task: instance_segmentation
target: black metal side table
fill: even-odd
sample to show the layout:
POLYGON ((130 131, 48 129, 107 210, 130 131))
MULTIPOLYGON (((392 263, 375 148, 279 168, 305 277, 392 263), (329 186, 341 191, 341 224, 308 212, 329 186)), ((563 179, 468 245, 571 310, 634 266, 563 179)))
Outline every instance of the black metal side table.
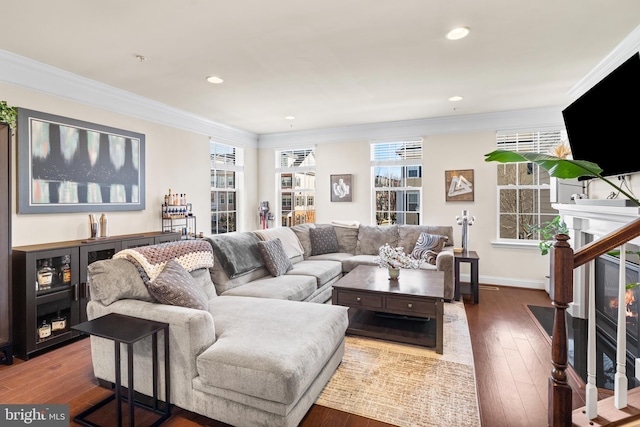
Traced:
POLYGON ((116 399, 117 425, 122 426, 122 400, 129 402, 129 416, 130 426, 134 427, 134 407, 139 406, 162 416, 151 425, 156 426, 162 423, 170 417, 170 381, 169 348, 169 324, 118 314, 113 313, 70 327, 73 329, 89 335, 93 335, 114 341, 115 369, 115 392, 95 405, 79 414, 73 420, 82 425, 94 427, 99 425, 85 419, 87 416, 93 413, 111 401, 116 399), (148 336, 152 336, 153 372, 153 406, 147 405, 134 399, 133 350, 133 344, 148 336), (164 409, 160 409, 158 397, 158 346, 157 333, 164 330, 164 354, 165 398, 164 409), (127 344, 128 373, 128 397, 123 398, 121 390, 121 358, 120 354, 121 344, 127 344))
POLYGON ((459 253, 454 253, 454 264, 455 286, 454 297, 455 301, 460 300, 461 289, 460 274, 460 263, 467 262, 470 264, 470 294, 472 294, 474 298, 474 304, 479 304, 479 275, 478 271, 479 265, 479 255, 474 251, 464 251, 459 253))

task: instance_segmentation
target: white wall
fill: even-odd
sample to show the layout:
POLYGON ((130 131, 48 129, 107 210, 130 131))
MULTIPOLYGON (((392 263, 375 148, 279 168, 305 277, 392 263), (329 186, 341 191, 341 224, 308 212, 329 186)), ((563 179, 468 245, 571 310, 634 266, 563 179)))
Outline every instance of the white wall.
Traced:
MULTIPOLYGON (((210 207, 209 136, 165 126, 58 98, 15 86, 0 84, 1 98, 11 105, 145 134, 146 144, 146 209, 142 211, 108 212, 110 235, 119 235, 161 230, 161 216, 160 209, 164 194, 171 188, 173 192, 186 193, 197 219, 197 230, 208 234, 210 229, 210 207)), ((59 214, 17 214, 17 196, 16 179, 13 183, 12 245, 17 246, 89 238, 88 213, 59 214)), ((255 204, 257 175, 256 171, 257 151, 254 147, 245 150, 246 171, 245 180, 248 188, 242 201, 249 209, 258 209, 255 204)), ((253 230, 257 224, 245 220, 240 226, 253 230)), ((13 141, 13 165, 16 166, 16 137, 13 141)))

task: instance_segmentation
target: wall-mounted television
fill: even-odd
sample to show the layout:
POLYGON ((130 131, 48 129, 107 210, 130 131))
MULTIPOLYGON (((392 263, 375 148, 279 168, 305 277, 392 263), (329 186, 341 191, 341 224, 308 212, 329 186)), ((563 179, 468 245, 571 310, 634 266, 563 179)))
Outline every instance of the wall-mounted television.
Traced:
POLYGON ((602 176, 617 176, 640 172, 640 161, 633 151, 639 139, 640 131, 640 54, 636 53, 589 90, 563 110, 563 116, 572 153, 574 160, 586 160, 597 164, 603 169, 602 176))

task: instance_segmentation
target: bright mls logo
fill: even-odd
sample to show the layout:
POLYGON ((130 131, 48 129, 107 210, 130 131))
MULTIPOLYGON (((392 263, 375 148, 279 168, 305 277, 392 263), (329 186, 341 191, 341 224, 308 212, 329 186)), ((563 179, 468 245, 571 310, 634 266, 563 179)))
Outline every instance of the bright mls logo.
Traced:
POLYGON ((0 426, 5 427, 30 425, 28 426, 65 427, 69 426, 69 404, 53 404, 51 405, 0 405, 0 426))

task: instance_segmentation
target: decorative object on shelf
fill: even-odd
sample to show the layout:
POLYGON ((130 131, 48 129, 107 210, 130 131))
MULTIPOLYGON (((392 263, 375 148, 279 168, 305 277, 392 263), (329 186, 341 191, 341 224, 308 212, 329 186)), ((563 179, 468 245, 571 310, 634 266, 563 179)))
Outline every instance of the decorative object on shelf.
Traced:
POLYGON ((2 100, 0 103, 0 122, 4 122, 8 124, 11 129, 15 129, 16 125, 17 112, 17 108, 9 106, 6 101, 2 100))
POLYGON ((52 319, 51 324, 51 330, 54 331, 64 330, 66 327, 66 317, 61 315, 61 314, 60 310, 59 312, 58 310, 56 318, 52 319))
POLYGON ((37 290, 47 290, 51 288, 53 277, 53 270, 49 265, 49 261, 43 261, 41 268, 37 272, 37 290))
POLYGON ((352 202, 352 194, 351 190, 352 184, 352 174, 344 174, 340 175, 330 175, 331 193, 331 202, 352 202))
POLYGON ((44 320, 43 320, 42 324, 38 329, 38 335, 40 339, 45 339, 51 336, 52 331, 51 330, 51 325, 46 322, 48 321, 44 320))
POLYGON ((468 227, 472 225, 475 221, 475 216, 470 216, 468 210, 462 210, 462 216, 456 216, 456 220, 458 225, 462 225, 462 252, 466 254, 469 250, 469 232, 468 227))
POLYGON ((124 211, 145 210, 145 135, 138 133, 30 110, 18 108, 17 132, 18 162, 18 212, 22 214, 48 213, 90 212, 98 207, 103 211, 124 211))
POLYGON ((103 212, 100 218, 100 237, 104 238, 108 237, 108 219, 106 214, 104 213, 103 212))
POLYGON ((393 248, 388 243, 379 248, 379 255, 373 259, 380 267, 389 269, 389 280, 397 280, 399 276, 399 268, 408 268, 415 269, 419 268, 420 260, 416 259, 405 253, 403 247, 397 247, 393 248))
POLYGON ((95 214, 89 214, 90 235, 90 239, 95 239, 98 237, 99 225, 99 224, 96 218, 95 214))
POLYGON ((468 170, 449 170, 445 171, 445 189, 446 201, 474 201, 474 169, 468 170))

